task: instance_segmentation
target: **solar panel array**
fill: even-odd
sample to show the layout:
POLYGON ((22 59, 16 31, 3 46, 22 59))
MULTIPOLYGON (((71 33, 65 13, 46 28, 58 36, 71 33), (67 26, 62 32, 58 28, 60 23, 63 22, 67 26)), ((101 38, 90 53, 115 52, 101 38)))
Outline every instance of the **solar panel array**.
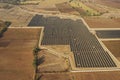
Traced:
POLYGON ((45 28, 44 32, 44 36, 42 41, 42 45, 56 45, 54 44, 59 45, 65 45, 69 44, 69 34, 68 36, 69 33, 67 27, 63 27, 65 28, 61 27, 55 28, 56 27, 53 27, 49 28, 45 28))
POLYGON ((43 26, 45 27, 44 32, 43 40, 42 41, 42 45, 70 45, 72 51, 74 55, 76 66, 77 67, 85 67, 83 68, 92 67, 116 67, 116 65, 108 53, 104 50, 99 42, 95 36, 89 32, 89 31, 86 27, 82 22, 81 20, 74 21, 67 19, 62 19, 54 17, 45 18, 41 17, 38 15, 36 15, 32 20, 29 25, 30 26, 43 26), (36 20, 37 22, 37 23, 35 22, 36 20))
POLYGON ((99 38, 120 38, 120 30, 96 30, 96 33, 99 38))

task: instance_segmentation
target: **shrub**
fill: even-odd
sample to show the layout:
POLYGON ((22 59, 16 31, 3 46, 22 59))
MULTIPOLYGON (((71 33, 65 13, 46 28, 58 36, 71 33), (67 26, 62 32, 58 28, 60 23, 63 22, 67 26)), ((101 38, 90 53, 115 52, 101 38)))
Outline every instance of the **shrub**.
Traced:
POLYGON ((0 33, 0 37, 2 37, 3 33, 7 30, 7 27, 12 23, 8 21, 7 21, 3 24, 5 25, 1 27, 0 33))
POLYGON ((33 65, 36 70, 37 64, 37 56, 34 56, 33 65))
POLYGON ((37 54, 40 50, 40 48, 39 47, 35 47, 33 50, 33 54, 36 55, 37 55, 37 54))
POLYGON ((5 24, 7 27, 11 25, 11 22, 7 21, 6 20, 5 24))

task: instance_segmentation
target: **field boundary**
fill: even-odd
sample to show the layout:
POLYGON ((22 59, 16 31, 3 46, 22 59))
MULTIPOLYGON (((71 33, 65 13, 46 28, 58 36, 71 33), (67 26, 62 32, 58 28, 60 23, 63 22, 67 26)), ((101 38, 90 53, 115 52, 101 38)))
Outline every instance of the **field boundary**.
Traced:
POLYGON ((40 27, 43 28, 41 30, 41 34, 39 36, 39 40, 38 45, 40 49, 41 47, 41 42, 44 35, 44 27, 40 27))
POLYGON ((74 72, 72 73, 76 72, 74 73, 79 72, 106 72, 104 71, 108 72, 106 71, 112 71, 110 72, 115 71, 120 71, 120 69, 100 69, 96 70, 95 69, 91 70, 73 70, 69 72, 74 72))
POLYGON ((106 39, 100 38, 101 41, 115 41, 120 40, 120 38, 112 38, 106 39))
POLYGON ((120 28, 91 28, 91 30, 120 30, 120 28))
POLYGON ((38 28, 42 28, 44 26, 34 26, 36 27, 32 26, 33 27, 30 26, 28 27, 7 27, 9 28, 13 28, 24 29, 24 28, 31 29, 38 28))

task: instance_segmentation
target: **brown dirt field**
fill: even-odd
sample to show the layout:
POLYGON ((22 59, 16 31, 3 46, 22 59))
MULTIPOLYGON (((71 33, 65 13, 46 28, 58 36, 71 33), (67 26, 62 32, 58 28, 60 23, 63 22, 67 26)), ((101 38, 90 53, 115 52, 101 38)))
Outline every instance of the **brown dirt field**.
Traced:
POLYGON ((86 15, 86 11, 81 8, 77 8, 76 6, 75 10, 79 12, 81 16, 84 15, 82 16, 86 15))
POLYGON ((32 52, 33 48, 35 45, 37 41, 38 35, 38 31, 39 33, 40 29, 9 29, 3 34, 5 35, 1 38, 0 39, 0 43, 3 43, 2 45, 0 44, 0 79, 3 80, 31 80, 33 79, 33 75, 34 69, 32 64, 33 62, 33 56, 32 52))
POLYGON ((78 73, 74 73, 73 76, 74 76, 74 80, 120 80, 120 72, 118 71, 114 72, 90 72, 78 73))
POLYGON ((120 0, 95 0, 97 3, 111 7, 118 8, 120 8, 120 0))
POLYGON ((106 46, 112 53, 120 62, 120 40, 116 41, 103 41, 103 42, 106 46))
POLYGON ((91 28, 120 28, 120 21, 119 23, 120 19, 120 18, 116 19, 100 18, 94 17, 95 18, 91 17, 86 17, 88 18, 84 18, 87 23, 90 27, 91 28))
POLYGON ((67 66, 66 59, 64 58, 49 52, 48 50, 42 50, 38 55, 38 61, 39 59, 38 63, 39 61, 38 71, 41 72, 48 72, 61 71, 66 71, 68 68, 68 64, 67 66))
POLYGON ((69 3, 65 2, 64 3, 56 4, 56 6, 61 13, 66 13, 73 14, 77 14, 78 15, 79 14, 76 10, 71 7, 69 3))
POLYGON ((43 76, 41 78, 41 80, 72 80, 71 77, 72 76, 68 73, 46 73, 42 74, 43 76))
POLYGON ((85 72, 71 73, 46 73, 42 74, 42 75, 41 79, 44 80, 57 80, 55 79, 60 80, 120 80, 120 72, 118 71, 115 71, 111 72, 85 72))

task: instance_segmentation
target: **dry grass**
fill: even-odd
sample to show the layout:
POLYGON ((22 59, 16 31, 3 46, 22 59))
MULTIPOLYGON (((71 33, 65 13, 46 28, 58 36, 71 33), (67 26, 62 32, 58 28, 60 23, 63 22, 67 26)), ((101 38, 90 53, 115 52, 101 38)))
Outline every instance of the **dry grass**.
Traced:
POLYGON ((37 41, 38 35, 38 31, 39 33, 40 29, 8 29, 7 33, 6 31, 3 37, 1 38, 0 39, 0 44, 2 43, 2 45, 0 45, 0 78, 2 80, 31 80, 33 79, 33 75, 34 69, 32 64, 33 60, 33 54, 32 52, 33 48, 35 45, 37 41))
POLYGON ((54 50, 56 52, 61 53, 61 55, 63 55, 67 54, 71 52, 70 47, 70 45, 50 45, 52 46, 48 45, 47 46, 43 46, 49 49, 54 50))
POLYGON ((120 40, 117 41, 103 41, 103 42, 112 53, 120 62, 120 40))
POLYGON ((61 3, 69 1, 70 0, 45 0, 43 1, 42 1, 38 4, 41 6, 45 8, 48 8, 55 7, 55 4, 61 3))
POLYGON ((31 20, 33 15, 29 14, 30 13, 25 12, 19 8, 15 6, 13 8, 6 10, 8 9, 1 9, 0 12, 0 19, 4 21, 8 21, 12 22, 11 26, 14 27, 23 27, 27 26, 30 21, 31 20))
POLYGON ((94 18, 96 17, 93 18, 89 17, 91 18, 87 17, 89 18, 84 18, 87 23, 90 27, 91 28, 120 28, 120 22, 119 24, 120 18, 116 19, 102 18, 96 18, 98 17, 94 18))
POLYGON ((57 4, 69 1, 70 0, 35 0, 37 1, 33 0, 32 1, 30 0, 24 2, 21 4, 40 4, 38 6, 41 8, 55 8, 55 4, 57 4))
POLYGON ((66 62, 66 59, 62 57, 56 55, 52 53, 47 50, 42 50, 38 55, 39 59, 38 57, 39 60, 38 60, 40 64, 39 63, 38 70, 40 72, 49 72, 62 71, 66 71, 68 68, 68 66, 66 62))

